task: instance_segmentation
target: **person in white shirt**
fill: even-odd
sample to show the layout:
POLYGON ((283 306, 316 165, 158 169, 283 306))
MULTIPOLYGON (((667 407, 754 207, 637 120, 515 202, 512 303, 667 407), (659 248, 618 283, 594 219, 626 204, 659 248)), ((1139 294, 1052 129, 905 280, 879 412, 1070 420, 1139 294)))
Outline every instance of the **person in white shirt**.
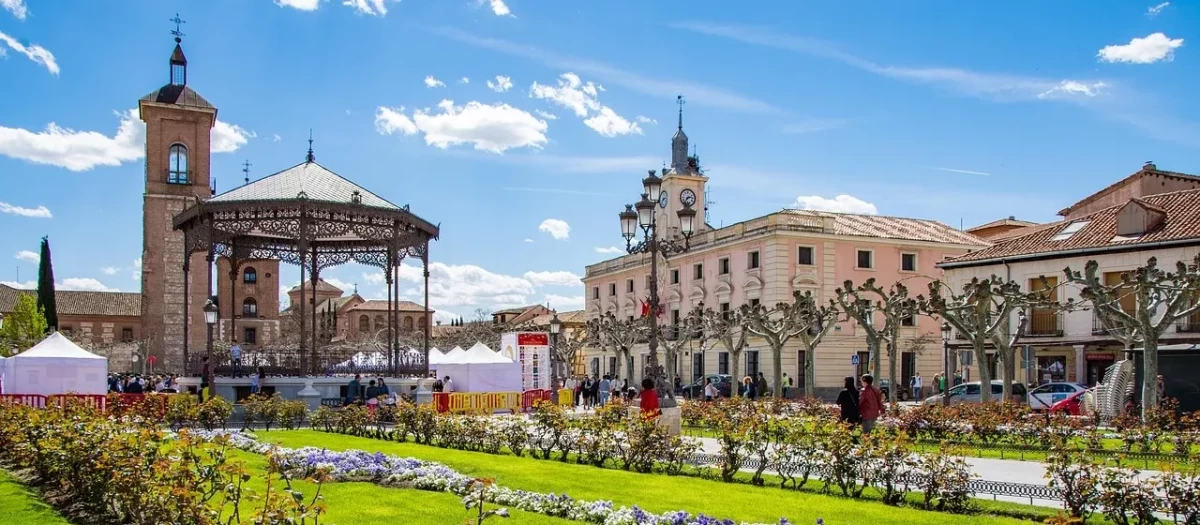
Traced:
POLYGON ((443 383, 443 391, 449 393, 455 392, 455 388, 453 382, 449 376, 445 376, 443 383))
POLYGON ((713 400, 719 398, 719 391, 713 381, 710 378, 706 383, 704 390, 705 401, 708 402, 713 400))
POLYGON ((922 392, 923 382, 921 377, 917 371, 911 379, 911 384, 914 401, 922 401, 922 392))

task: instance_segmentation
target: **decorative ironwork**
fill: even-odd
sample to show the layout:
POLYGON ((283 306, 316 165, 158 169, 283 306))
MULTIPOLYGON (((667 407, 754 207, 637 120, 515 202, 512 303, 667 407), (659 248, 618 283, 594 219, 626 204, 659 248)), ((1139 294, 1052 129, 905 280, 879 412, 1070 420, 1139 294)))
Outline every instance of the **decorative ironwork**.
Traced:
MULTIPOLYGON (((409 256, 419 257, 427 266, 429 242, 439 237, 439 228, 415 215, 406 206, 402 209, 364 205, 360 196, 344 202, 316 201, 301 189, 294 198, 238 201, 200 201, 174 218, 173 226, 184 233, 184 254, 209 253, 239 261, 250 259, 273 259, 302 267, 302 280, 315 283, 324 269, 351 262, 379 268, 389 275, 409 256)), ((297 303, 299 344, 291 359, 288 351, 270 353, 272 373, 342 373, 325 349, 317 347, 315 313, 304 299, 297 303)), ((358 370, 359 373, 400 373, 422 375, 429 371, 423 355, 402 352, 394 335, 381 349, 388 358, 386 370, 358 370)), ((398 293, 389 299, 389 312, 395 312, 394 301, 399 302, 398 293)), ((315 297, 315 285, 308 288, 315 297)))

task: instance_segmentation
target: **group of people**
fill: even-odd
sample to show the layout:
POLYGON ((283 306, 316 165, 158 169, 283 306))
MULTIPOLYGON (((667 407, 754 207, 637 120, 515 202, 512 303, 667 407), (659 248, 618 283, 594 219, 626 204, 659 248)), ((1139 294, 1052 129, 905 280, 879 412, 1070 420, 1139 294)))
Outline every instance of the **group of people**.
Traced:
POLYGON ((178 392, 177 376, 173 374, 144 375, 138 374, 109 374, 107 382, 109 392, 122 393, 149 393, 153 392, 166 393, 174 393, 178 392))
POLYGON ((564 388, 573 391, 574 405, 589 408, 606 405, 609 401, 623 397, 631 399, 638 394, 638 390, 630 386, 627 379, 622 381, 618 384, 618 380, 608 374, 601 377, 585 377, 581 379, 574 377, 568 377, 564 383, 564 388))
POLYGON ((839 394, 836 402, 840 409, 840 414, 839 418, 842 422, 861 425, 863 433, 871 433, 879 417, 886 413, 886 407, 882 391, 874 385, 874 377, 870 374, 865 374, 861 377, 862 389, 856 387, 855 379, 850 376, 844 378, 844 388, 839 394))
POLYGON ((385 404, 395 404, 397 395, 386 383, 383 377, 369 380, 367 384, 363 385, 361 375, 356 374, 352 380, 348 383, 345 396, 343 400, 344 405, 363 404, 372 409, 378 406, 382 397, 385 404))

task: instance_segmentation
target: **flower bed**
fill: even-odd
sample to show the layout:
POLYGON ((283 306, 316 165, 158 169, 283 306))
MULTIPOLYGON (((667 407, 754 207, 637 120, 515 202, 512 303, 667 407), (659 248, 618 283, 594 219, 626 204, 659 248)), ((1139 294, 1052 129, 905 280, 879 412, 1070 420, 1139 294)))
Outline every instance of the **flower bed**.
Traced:
MULTIPOLYGON (((734 521, 678 511, 655 514, 636 507, 616 507, 609 501, 590 501, 574 499, 565 494, 548 494, 511 489, 492 484, 480 488, 476 478, 462 474, 442 464, 414 459, 360 451, 337 452, 309 447, 297 449, 275 449, 256 440, 252 434, 214 432, 201 434, 210 440, 222 436, 230 446, 257 453, 273 450, 275 460, 290 476, 301 477, 324 470, 336 481, 375 483, 379 485, 457 494, 468 504, 482 492, 485 501, 531 512, 600 525, 734 525, 734 521)), ((746 525, 788 525, 786 518, 772 524, 741 524, 746 525)))

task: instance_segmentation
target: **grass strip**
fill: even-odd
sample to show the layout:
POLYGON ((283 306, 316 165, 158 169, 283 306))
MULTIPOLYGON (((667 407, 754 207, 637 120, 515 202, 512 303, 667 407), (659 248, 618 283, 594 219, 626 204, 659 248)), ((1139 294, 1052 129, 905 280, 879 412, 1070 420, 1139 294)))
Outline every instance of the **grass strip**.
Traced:
POLYGON ((7 471, 0 469, 0 522, 9 524, 30 525, 71 525, 64 517, 42 500, 38 494, 12 477, 7 471))

